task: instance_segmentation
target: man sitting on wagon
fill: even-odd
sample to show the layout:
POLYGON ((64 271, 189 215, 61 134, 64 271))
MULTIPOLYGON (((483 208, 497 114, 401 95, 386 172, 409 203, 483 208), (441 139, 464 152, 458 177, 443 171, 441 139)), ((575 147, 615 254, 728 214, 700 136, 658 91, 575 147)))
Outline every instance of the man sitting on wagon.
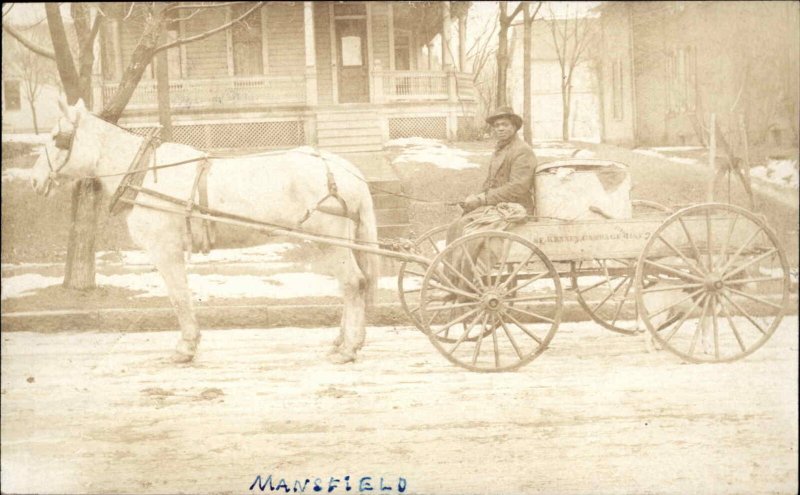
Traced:
MULTIPOLYGON (((534 210, 533 195, 533 182, 537 161, 533 149, 516 134, 522 126, 522 118, 508 106, 497 108, 485 121, 493 128, 497 141, 490 163, 487 177, 483 184, 481 192, 467 196, 461 204, 464 214, 451 224, 447 232, 447 240, 448 244, 465 234, 479 230, 481 226, 503 217, 502 215, 489 216, 490 210, 495 213, 502 208, 502 213, 510 213, 515 216, 533 215, 534 210)), ((463 259, 454 259, 450 262, 467 276, 470 269, 463 259)), ((446 300, 454 297, 453 293, 446 291, 438 291, 431 295, 433 300, 446 300)), ((457 279, 450 273, 449 278, 458 285, 457 279)), ((454 258, 460 256, 454 252, 454 258)))

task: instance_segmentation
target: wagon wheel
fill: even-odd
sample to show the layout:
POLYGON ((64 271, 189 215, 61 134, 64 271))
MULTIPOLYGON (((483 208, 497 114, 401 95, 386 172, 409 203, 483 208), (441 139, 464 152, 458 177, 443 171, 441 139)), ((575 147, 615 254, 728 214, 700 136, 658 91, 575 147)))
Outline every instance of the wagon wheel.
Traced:
MULTIPOLYGON (((422 284, 428 265, 412 261, 403 261, 400 266, 398 274, 398 292, 402 308, 410 319, 420 330, 425 331, 419 318, 420 302, 420 295, 422 284)), ((414 247, 418 250, 420 255, 431 260, 444 249, 448 225, 443 225, 429 230, 414 241, 414 247)))
POLYGON ((560 322, 562 303, 562 292, 558 273, 547 257, 533 244, 520 236, 506 232, 493 231, 470 234, 453 242, 431 262, 422 284, 420 317, 425 332, 439 352, 455 364, 474 371, 494 372, 514 370, 530 362, 545 350, 552 339, 560 322), (461 309, 454 318, 441 314, 446 307, 438 300, 432 300, 430 294, 434 291, 451 295, 454 305, 461 309), (445 341, 441 336, 449 332, 452 341, 445 341))
POLYGON ((657 343, 689 362, 730 362, 749 355, 763 345, 777 329, 788 303, 790 279, 787 259, 776 236, 760 217, 742 208, 725 204, 712 203, 688 207, 672 215, 655 231, 646 244, 638 260, 635 282, 636 296, 641 318, 657 343))
MULTIPOLYGON (((635 268, 634 260, 624 259, 598 259, 573 263, 571 273, 571 287, 575 292, 577 301, 591 318, 606 329, 622 334, 633 335, 643 330, 639 323, 634 290, 632 290, 635 268), (593 277, 581 276, 588 271, 592 271, 593 277)), ((633 216, 636 217, 673 212, 670 208, 655 202, 642 200, 632 200, 633 216)))

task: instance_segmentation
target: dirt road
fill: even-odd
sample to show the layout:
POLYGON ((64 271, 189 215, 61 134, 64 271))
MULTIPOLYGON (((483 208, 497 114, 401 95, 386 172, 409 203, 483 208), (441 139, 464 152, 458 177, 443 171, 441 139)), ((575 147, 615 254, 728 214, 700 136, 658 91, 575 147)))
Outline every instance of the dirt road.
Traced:
POLYGON ((405 480, 405 493, 797 493, 798 348, 797 316, 787 317, 770 342, 746 360, 726 365, 685 365, 669 353, 645 353, 642 339, 609 334, 591 323, 564 324, 547 352, 518 373, 474 374, 448 364, 418 331, 407 328, 371 328, 360 360, 353 365, 335 366, 322 359, 325 344, 335 336, 332 328, 206 331, 197 363, 178 367, 165 361, 177 333, 91 333, 69 334, 2 333, 2 492, 115 493, 247 493, 258 475, 271 477, 274 486, 283 478, 291 489, 296 480, 320 480, 325 494, 331 477, 340 480, 333 493, 359 492, 359 479, 368 475, 377 493, 380 478, 397 493, 399 477, 405 480))

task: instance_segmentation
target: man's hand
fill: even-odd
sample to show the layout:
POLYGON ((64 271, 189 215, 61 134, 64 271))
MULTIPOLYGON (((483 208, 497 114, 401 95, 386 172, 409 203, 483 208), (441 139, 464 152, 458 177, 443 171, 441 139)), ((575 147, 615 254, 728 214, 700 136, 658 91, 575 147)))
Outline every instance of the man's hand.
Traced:
POLYGON ((482 196, 473 194, 468 196, 462 203, 462 207, 465 213, 468 213, 484 205, 485 202, 482 196))

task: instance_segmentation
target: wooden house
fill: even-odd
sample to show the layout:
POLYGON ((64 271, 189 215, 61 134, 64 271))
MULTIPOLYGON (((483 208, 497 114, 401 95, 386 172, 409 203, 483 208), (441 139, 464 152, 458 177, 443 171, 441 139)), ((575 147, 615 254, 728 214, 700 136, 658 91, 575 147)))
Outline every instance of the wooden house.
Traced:
MULTIPOLYGON (((464 40, 468 2, 304 2, 268 2, 231 28, 167 51, 170 101, 174 140, 205 149, 258 149, 309 144, 341 152, 376 151, 389 139, 414 136, 454 139, 460 122, 475 116, 475 94, 471 76, 460 71, 465 66, 464 40)), ((96 86, 97 107, 113 95, 142 31, 143 19, 129 3, 111 16, 101 33, 102 74, 96 86)), ((189 3, 169 22, 167 41, 197 36, 246 13, 254 4, 247 2, 221 5, 208 2, 189 3)), ((141 131, 158 123, 157 85, 152 63, 129 103, 120 124, 141 131)))

